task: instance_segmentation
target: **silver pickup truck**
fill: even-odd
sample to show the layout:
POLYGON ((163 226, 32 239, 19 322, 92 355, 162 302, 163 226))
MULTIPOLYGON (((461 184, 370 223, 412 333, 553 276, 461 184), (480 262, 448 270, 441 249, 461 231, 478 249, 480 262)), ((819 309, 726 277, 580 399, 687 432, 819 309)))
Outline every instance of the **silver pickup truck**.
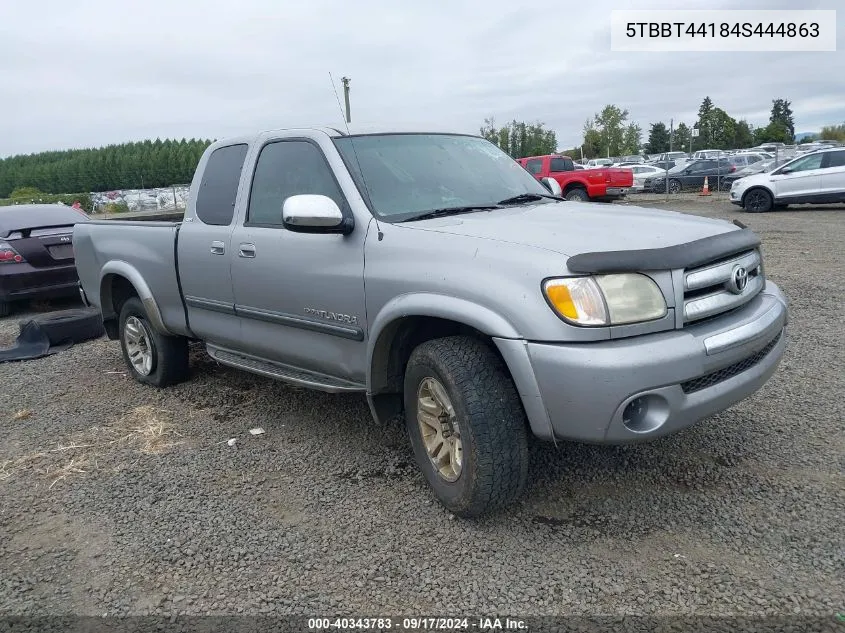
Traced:
POLYGON ((138 381, 161 387, 189 377, 187 341, 202 341, 211 357, 226 365, 323 391, 365 393, 375 418, 385 423, 404 417, 418 464, 441 504, 460 516, 472 516, 515 499, 525 487, 529 433, 544 440, 619 443, 652 439, 686 427, 751 395, 771 377, 784 351, 787 311, 785 295, 765 275, 757 235, 725 221, 641 208, 559 201, 553 182, 541 184, 498 148, 478 137, 446 134, 346 134, 330 129, 292 129, 215 142, 204 153, 191 185, 190 201, 182 222, 96 221, 76 225, 72 239, 84 302, 100 308, 109 337, 119 340, 128 369, 138 381))

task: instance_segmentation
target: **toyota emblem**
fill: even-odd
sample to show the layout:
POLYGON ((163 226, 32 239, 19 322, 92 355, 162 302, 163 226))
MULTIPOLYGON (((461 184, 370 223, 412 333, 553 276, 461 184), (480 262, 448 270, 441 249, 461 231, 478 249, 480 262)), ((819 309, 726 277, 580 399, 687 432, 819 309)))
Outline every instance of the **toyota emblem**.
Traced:
POLYGON ((748 272, 745 267, 738 265, 733 268, 728 284, 729 290, 735 294, 741 294, 746 288, 748 280, 748 272))

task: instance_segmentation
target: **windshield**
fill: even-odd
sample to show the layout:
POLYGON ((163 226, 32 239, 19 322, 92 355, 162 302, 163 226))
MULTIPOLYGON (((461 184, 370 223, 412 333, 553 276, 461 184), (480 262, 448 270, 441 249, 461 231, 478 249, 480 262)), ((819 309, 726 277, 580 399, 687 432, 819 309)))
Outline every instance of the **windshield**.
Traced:
POLYGON ((403 221, 435 210, 496 205, 498 201, 524 194, 549 195, 549 191, 507 154, 485 139, 470 136, 439 134, 384 134, 342 137, 334 139, 335 144, 374 214, 380 219, 391 221, 403 221))

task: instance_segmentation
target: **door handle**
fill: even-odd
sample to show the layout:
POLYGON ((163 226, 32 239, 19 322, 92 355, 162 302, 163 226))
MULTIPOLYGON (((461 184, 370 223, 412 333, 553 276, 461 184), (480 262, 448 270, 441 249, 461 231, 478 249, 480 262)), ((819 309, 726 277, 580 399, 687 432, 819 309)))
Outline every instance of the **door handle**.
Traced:
POLYGON ((211 253, 217 255, 223 255, 225 252, 225 245, 223 241, 213 241, 211 244, 211 253))
POLYGON ((239 246, 239 257, 248 258, 253 258, 256 256, 256 252, 255 245, 251 243, 241 243, 239 246))

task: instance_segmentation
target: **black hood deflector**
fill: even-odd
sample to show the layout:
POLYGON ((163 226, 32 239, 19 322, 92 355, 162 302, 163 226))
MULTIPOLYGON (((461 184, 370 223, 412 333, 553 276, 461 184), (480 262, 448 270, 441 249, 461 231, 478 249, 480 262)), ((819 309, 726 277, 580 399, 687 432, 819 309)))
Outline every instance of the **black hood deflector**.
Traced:
POLYGON ((592 252, 575 255, 567 260, 567 267, 573 273, 598 274, 691 268, 696 267, 758 247, 761 243, 760 239, 751 229, 740 229, 669 247, 639 250, 592 252))

